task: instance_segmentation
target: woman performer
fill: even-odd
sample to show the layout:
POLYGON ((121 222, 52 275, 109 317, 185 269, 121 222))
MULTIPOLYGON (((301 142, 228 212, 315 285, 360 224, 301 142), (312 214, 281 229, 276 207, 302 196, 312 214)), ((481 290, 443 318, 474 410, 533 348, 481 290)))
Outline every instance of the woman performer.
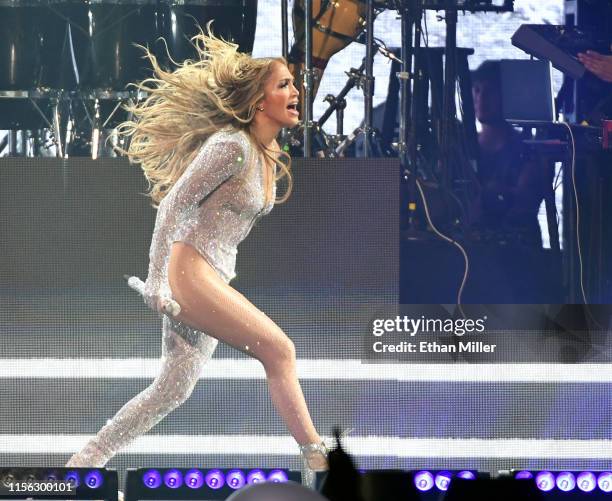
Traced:
POLYGON ((274 203, 287 200, 292 184, 289 156, 281 151, 275 139, 282 128, 296 126, 300 118, 296 109, 299 92, 283 58, 253 58, 237 51, 238 46, 217 38, 209 32, 193 37, 200 59, 181 63, 174 72, 165 72, 147 50, 155 76, 142 82, 137 86, 150 96, 132 109, 135 119, 122 124, 119 130, 131 140, 126 153, 131 161, 139 163, 149 183, 149 194, 158 210, 150 249, 148 275, 144 288, 144 299, 149 307, 161 313, 172 299, 180 306, 178 316, 163 316, 163 354, 161 371, 151 385, 125 405, 66 465, 73 467, 102 467, 122 448, 150 429, 189 397, 207 360, 211 358, 219 340, 261 361, 265 371, 272 401, 298 445, 302 458, 303 484, 314 485, 314 471, 327 470, 327 448, 313 425, 296 373, 295 345, 276 324, 228 283, 235 277, 236 246, 247 236, 256 221, 271 210, 274 203), (287 178, 288 190, 281 199, 276 200, 276 180, 287 178))

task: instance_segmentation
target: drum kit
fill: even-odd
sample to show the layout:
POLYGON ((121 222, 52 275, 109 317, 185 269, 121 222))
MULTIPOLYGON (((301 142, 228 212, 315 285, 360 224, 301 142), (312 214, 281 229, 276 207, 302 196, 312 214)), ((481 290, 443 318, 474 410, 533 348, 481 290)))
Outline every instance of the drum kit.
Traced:
POLYGON ((7 138, 9 154, 28 156, 113 156, 117 137, 113 127, 129 117, 122 107, 144 97, 141 92, 129 87, 129 83, 140 81, 152 73, 142 50, 135 45, 148 46, 163 67, 169 67, 169 55, 175 62, 194 57, 195 51, 189 40, 210 20, 214 19, 213 30, 216 34, 239 44, 241 51, 252 52, 258 0, 0 0, 0 130, 9 130, 7 138))
MULTIPOLYGON (((196 56, 189 39, 214 18, 213 32, 238 44, 242 52, 252 52, 257 14, 257 0, 0 0, 0 130, 8 130, 8 153, 32 156, 114 156, 114 146, 120 145, 115 126, 130 117, 123 107, 147 96, 128 85, 151 75, 150 67, 137 44, 148 47, 164 67, 171 68, 171 60, 180 61, 196 56)), ((376 52, 400 63, 400 135, 395 149, 405 156, 409 148, 408 118, 415 124, 411 111, 412 88, 418 83, 413 77, 412 61, 416 54, 422 11, 426 8, 447 11, 492 9, 495 2, 511 4, 513 0, 294 0, 292 13, 294 42, 290 49, 288 43, 288 0, 281 0, 283 55, 288 61, 300 92, 301 127, 283 133, 283 144, 309 157, 317 145, 318 156, 341 157, 359 136, 363 136, 365 157, 382 151, 377 131, 372 127, 373 59, 376 52), (366 55, 360 67, 349 69, 347 83, 337 96, 326 96, 329 107, 318 121, 313 120, 312 107, 322 75, 330 58, 354 42, 366 44, 366 55), (402 49, 399 57, 373 36, 373 24, 377 15, 387 9, 397 10, 402 22, 402 49), (345 95, 354 87, 362 89, 364 96, 364 123, 349 135, 343 133, 343 115, 346 104, 345 95), (338 132, 334 135, 324 133, 322 126, 335 111, 338 132)))

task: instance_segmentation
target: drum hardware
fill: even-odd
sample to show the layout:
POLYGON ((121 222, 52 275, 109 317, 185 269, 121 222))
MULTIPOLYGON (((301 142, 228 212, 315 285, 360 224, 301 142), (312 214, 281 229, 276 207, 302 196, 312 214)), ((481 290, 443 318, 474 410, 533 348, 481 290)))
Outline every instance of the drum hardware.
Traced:
MULTIPOLYGON (((339 97, 337 98, 331 94, 329 94, 323 99, 330 104, 330 109, 335 109, 336 113, 336 123, 337 121, 336 135, 329 136, 333 141, 334 144, 333 147, 334 150, 346 137, 344 134, 343 129, 344 111, 346 107, 346 99, 343 97, 339 97)), ((321 119, 318 124, 322 125, 321 119)))
MULTIPOLYGON (((366 88, 370 80, 373 88, 373 76, 371 81, 368 76, 363 74, 363 72, 367 65, 367 54, 358 69, 352 68, 347 74, 349 80, 336 99, 324 113, 318 123, 321 127, 335 109, 335 103, 340 103, 353 87, 364 90, 364 97, 367 91, 366 88)), ((367 120, 355 130, 350 136, 344 136, 337 144, 331 156, 335 156, 342 155, 350 145, 354 143, 360 135, 364 134, 364 138, 368 138, 368 131, 367 120)), ((369 152, 365 152, 364 156, 371 155, 373 147, 379 155, 384 156, 379 131, 375 130, 370 124, 369 129, 369 152)), ((372 47, 378 52, 392 61, 402 61, 390 51, 389 51, 382 40, 372 38, 372 47)), ((371 107, 371 102, 364 105, 371 107)), ((368 142, 366 139, 364 146, 368 142)))
POLYGON ((314 82, 313 78, 314 72, 312 66, 312 52, 313 48, 312 39, 312 27, 313 23, 312 14, 312 0, 305 0, 305 8, 306 12, 305 19, 305 67, 302 76, 305 93, 304 106, 302 110, 304 115, 303 124, 304 122, 304 158, 311 158, 312 148, 311 144, 313 128, 313 102, 314 98, 313 91, 313 86, 314 82))

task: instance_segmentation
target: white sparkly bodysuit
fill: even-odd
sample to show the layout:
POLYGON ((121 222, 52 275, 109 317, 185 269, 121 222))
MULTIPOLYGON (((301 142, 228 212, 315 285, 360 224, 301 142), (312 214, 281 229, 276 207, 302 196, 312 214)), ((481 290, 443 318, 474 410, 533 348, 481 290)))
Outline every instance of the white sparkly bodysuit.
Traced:
MULTIPOLYGON (((172 243, 179 241, 192 245, 227 284, 235 277, 235 263, 238 244, 246 237, 257 220, 272 209, 276 191, 272 175, 267 177, 272 186, 266 191, 263 163, 247 133, 233 128, 217 131, 206 141, 193 161, 160 204, 158 211, 150 249, 148 277, 145 286, 145 298, 171 296, 167 271, 172 243)), ((211 357, 219 341, 203 332, 164 316, 163 321, 162 359, 160 372, 151 385, 125 405, 116 414, 81 451, 74 455, 66 465, 73 467, 102 467, 119 450, 150 429, 189 397, 200 375, 202 367, 211 357)))

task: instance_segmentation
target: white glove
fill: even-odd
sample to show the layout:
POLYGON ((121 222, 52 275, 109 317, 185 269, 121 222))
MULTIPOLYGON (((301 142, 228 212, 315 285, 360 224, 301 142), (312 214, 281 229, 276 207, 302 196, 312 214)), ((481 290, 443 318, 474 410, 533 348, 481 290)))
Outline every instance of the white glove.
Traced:
POLYGON ((145 283, 136 276, 129 276, 125 275, 124 277, 127 281, 129 287, 133 289, 143 296, 144 301, 149 307, 155 311, 161 312, 167 315, 174 317, 180 314, 181 308, 179 304, 170 297, 166 296, 159 297, 155 295, 149 294, 145 291, 145 283))

